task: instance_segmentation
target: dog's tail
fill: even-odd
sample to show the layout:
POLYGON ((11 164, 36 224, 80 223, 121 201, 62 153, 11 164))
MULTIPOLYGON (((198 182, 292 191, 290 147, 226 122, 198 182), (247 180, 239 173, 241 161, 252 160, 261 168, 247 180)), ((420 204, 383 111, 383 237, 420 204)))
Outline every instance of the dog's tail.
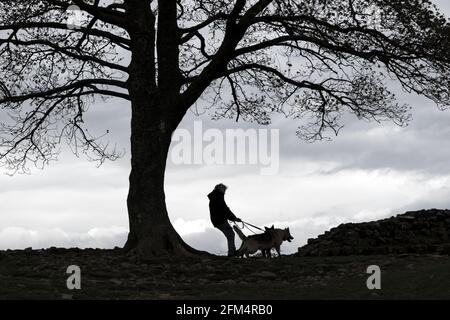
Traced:
POLYGON ((247 238, 243 233, 239 227, 235 225, 233 227, 234 231, 238 234, 239 238, 243 241, 247 238))

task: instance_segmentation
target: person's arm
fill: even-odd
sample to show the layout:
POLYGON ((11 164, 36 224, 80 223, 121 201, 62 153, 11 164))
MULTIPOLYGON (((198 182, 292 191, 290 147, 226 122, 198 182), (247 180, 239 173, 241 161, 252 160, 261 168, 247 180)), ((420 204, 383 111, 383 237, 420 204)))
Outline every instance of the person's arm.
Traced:
POLYGON ((225 203, 225 210, 226 216, 228 220, 233 221, 239 222, 242 220, 238 218, 237 218, 225 203))

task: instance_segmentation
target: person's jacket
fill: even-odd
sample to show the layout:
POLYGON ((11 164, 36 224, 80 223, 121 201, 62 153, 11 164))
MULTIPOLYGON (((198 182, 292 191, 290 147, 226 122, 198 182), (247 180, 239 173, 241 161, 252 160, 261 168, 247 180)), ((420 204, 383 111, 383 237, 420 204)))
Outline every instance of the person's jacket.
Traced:
POLYGON ((236 221, 237 217, 234 215, 225 202, 224 198, 224 194, 214 189, 208 196, 209 200, 210 200, 209 204, 210 214, 211 221, 214 226, 217 227, 228 221, 226 220, 236 221))

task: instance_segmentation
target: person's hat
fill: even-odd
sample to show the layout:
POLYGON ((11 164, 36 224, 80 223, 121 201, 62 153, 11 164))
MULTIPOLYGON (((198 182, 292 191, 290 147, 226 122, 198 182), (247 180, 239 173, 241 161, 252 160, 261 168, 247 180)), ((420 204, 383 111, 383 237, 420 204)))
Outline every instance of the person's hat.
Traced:
POLYGON ((215 190, 216 190, 222 193, 226 193, 224 192, 226 191, 228 187, 225 185, 221 183, 219 184, 217 184, 214 189, 215 190))

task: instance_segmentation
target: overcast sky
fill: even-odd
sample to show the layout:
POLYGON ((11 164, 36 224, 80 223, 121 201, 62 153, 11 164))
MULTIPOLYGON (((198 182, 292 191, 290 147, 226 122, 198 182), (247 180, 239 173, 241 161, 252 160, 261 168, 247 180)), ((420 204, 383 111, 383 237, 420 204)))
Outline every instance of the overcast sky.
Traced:
MULTIPOLYGON (((208 200, 206 196, 217 183, 222 182, 229 186, 226 201, 235 214, 244 220, 260 226, 290 227, 295 240, 281 248, 286 253, 293 252, 307 240, 341 223, 376 220, 410 210, 450 207, 450 112, 439 111, 434 104, 421 97, 402 94, 398 87, 394 87, 401 101, 408 102, 413 108, 413 120, 407 128, 400 128, 390 123, 374 124, 348 118, 340 135, 329 142, 307 143, 297 138, 295 134, 298 125, 295 121, 276 118, 268 129, 280 129, 280 166, 278 175, 260 175, 261 166, 227 165, 216 166, 196 165, 175 165, 169 160, 166 176, 166 196, 170 219, 185 240, 196 248, 222 254, 226 253, 226 240, 220 232, 212 228, 209 221, 208 200)), ((101 103, 92 106, 87 116, 91 131, 102 132, 108 128, 111 133, 109 139, 125 150, 127 154, 119 161, 106 163, 100 168, 82 158, 78 159, 64 151, 59 159, 44 170, 32 170, 32 175, 0 176, 0 249, 33 247, 37 248, 53 246, 68 247, 91 247, 110 248, 124 245, 128 226, 126 203, 129 169, 129 135, 130 111, 127 104, 118 100, 110 100, 107 104, 101 103)), ((192 129, 194 120, 203 121, 203 128, 260 128, 254 125, 236 123, 232 120, 211 121, 207 115, 198 117, 189 112, 180 127, 192 129)), ((450 17, 450 0, 435 1, 450 17)))

